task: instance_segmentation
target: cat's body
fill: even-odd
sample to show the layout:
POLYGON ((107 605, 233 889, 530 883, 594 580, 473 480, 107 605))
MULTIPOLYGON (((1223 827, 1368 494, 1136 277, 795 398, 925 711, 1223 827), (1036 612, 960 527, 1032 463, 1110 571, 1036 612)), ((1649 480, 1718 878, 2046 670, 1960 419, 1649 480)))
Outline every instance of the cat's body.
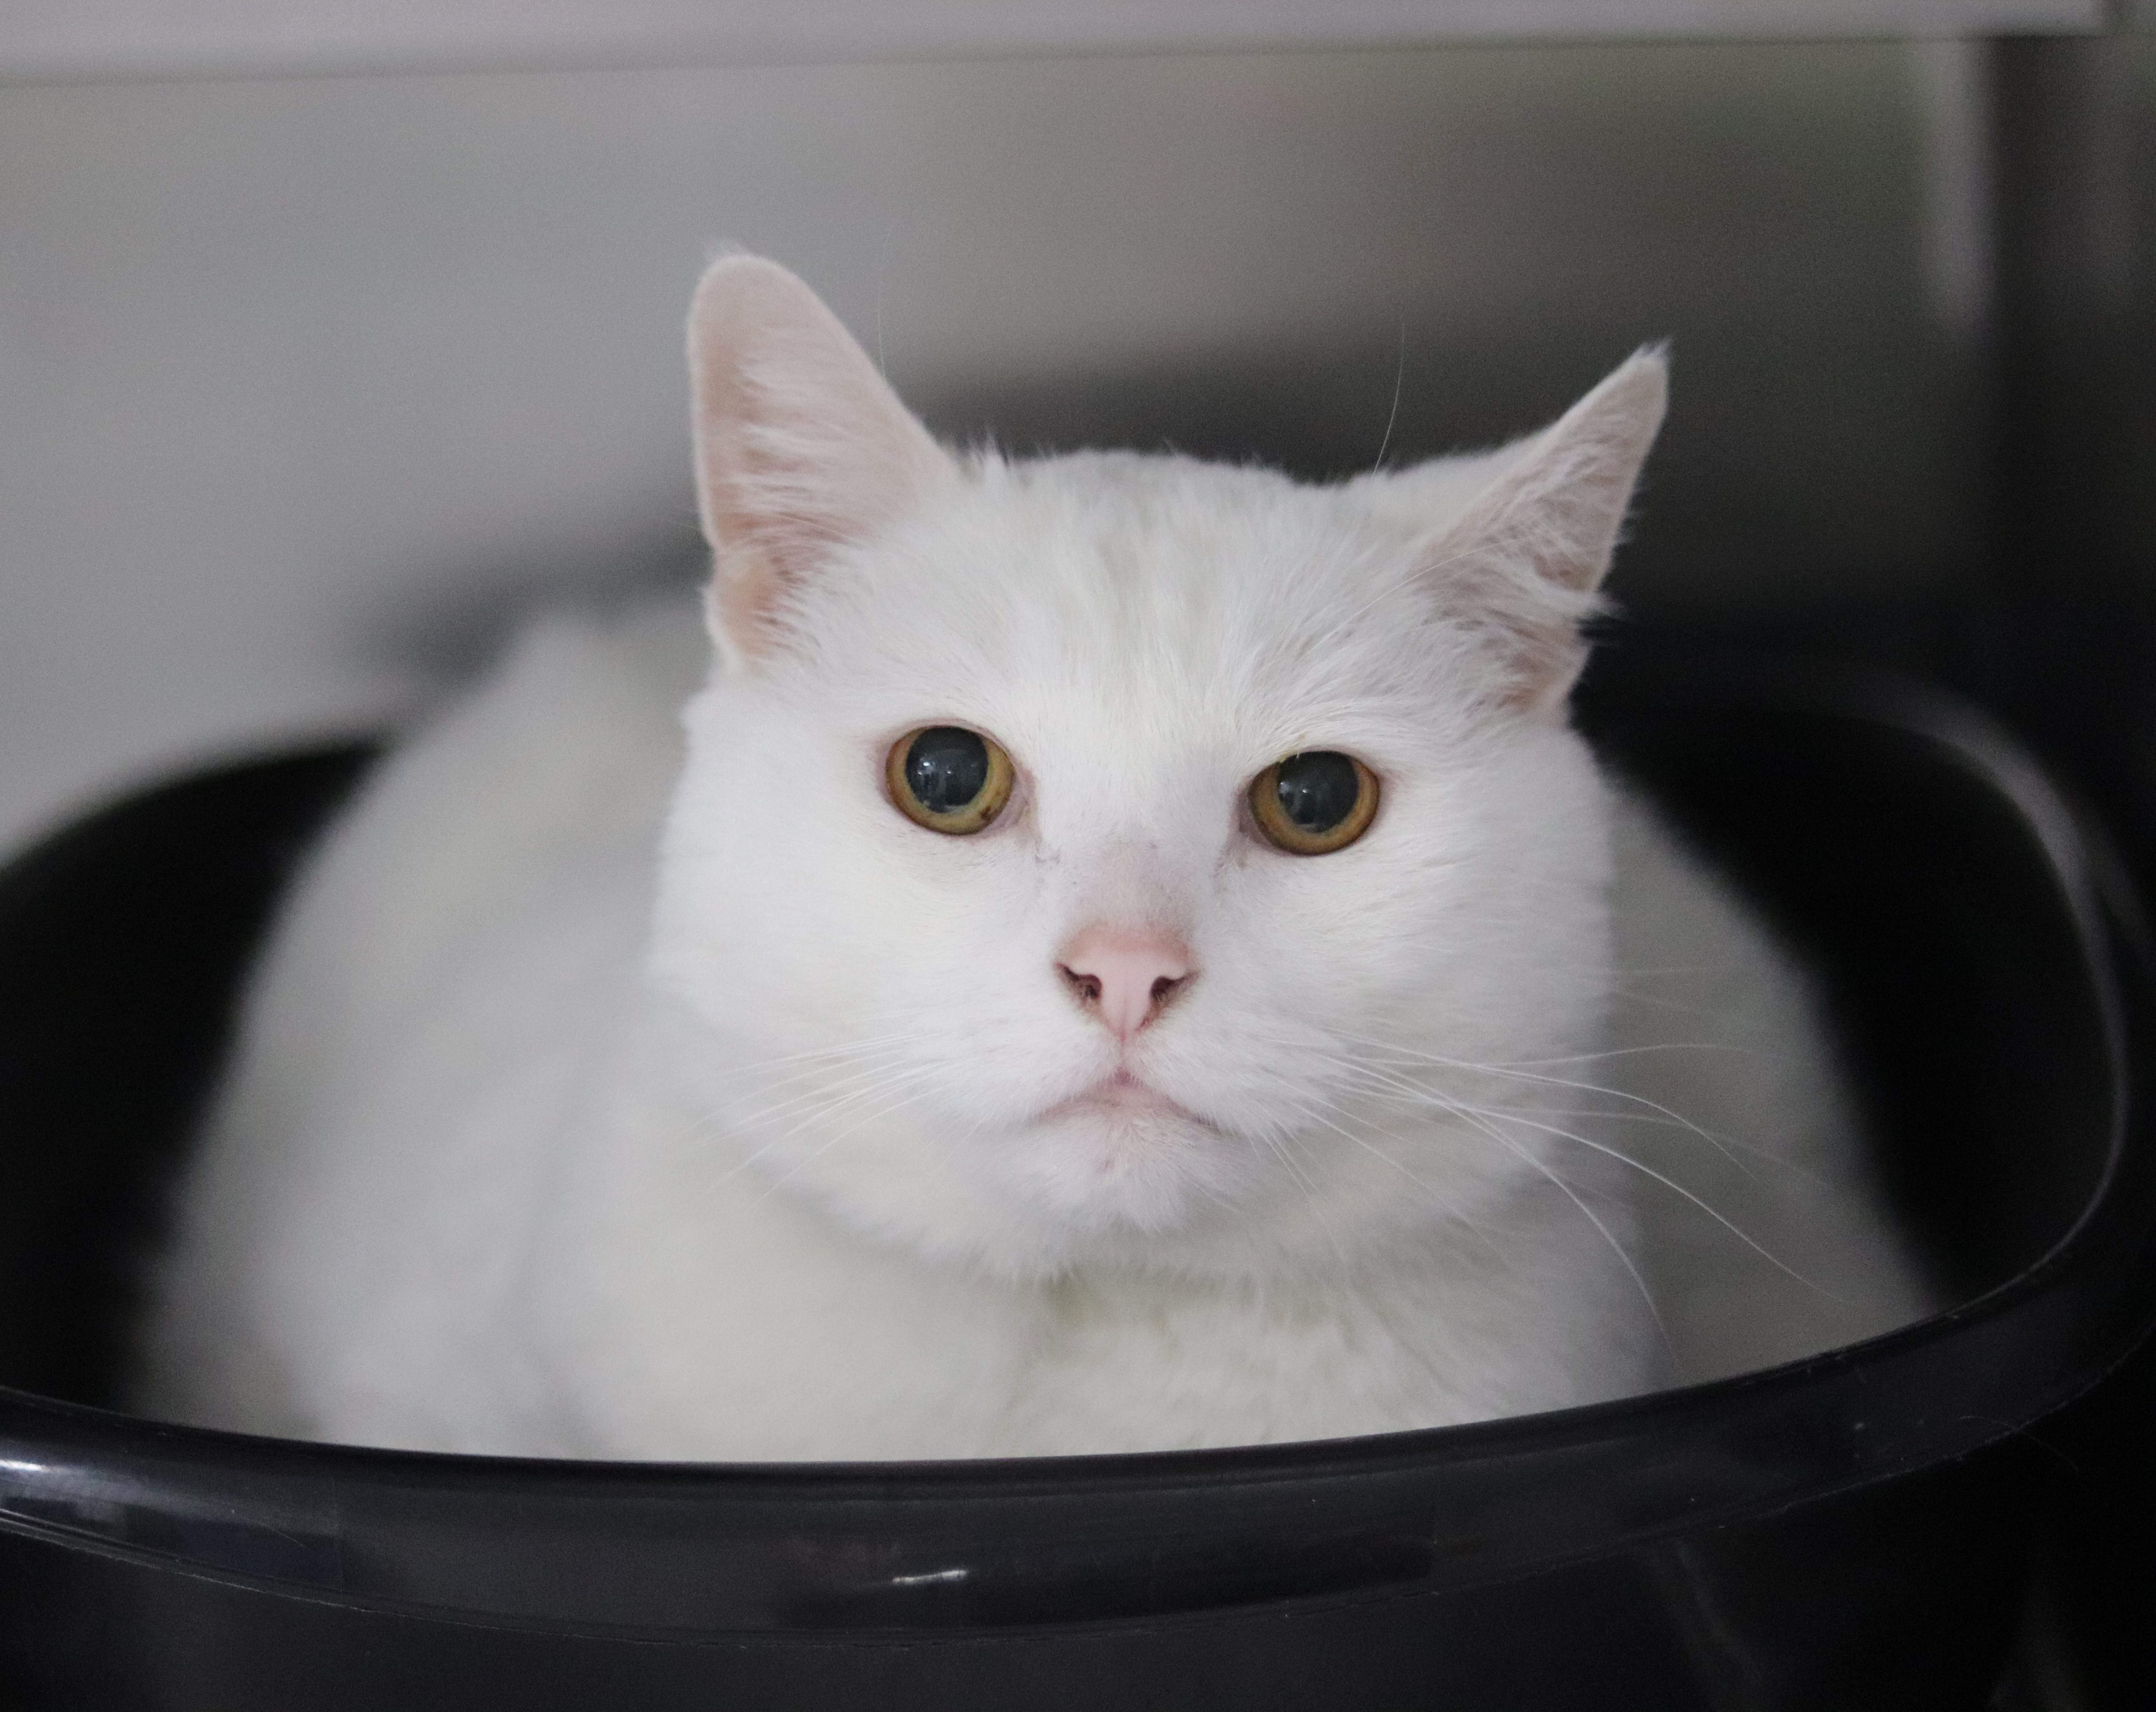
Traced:
POLYGON ((1604 779, 1562 717, 1584 609, 1660 407, 1660 364, 1639 358, 1546 435, 1501 452, 1326 491, 1167 458, 951 462, 904 419, 798 285, 760 263, 731 262, 706 286, 697 329, 704 509, 721 563, 711 609, 723 658, 704 689, 710 647, 686 604, 535 626, 480 688, 380 769, 305 874, 252 998, 245 1046, 192 1180, 151 1337, 146 1406, 187 1419, 295 1435, 472 1452, 705 1458, 936 1457, 1133 1449, 1332 1437, 1550 1408, 1763 1364, 1881 1330, 1922 1310, 1921 1288, 1866 1188, 1847 1111, 1801 979, 1731 897, 1604 779), (1383 788, 1366 835, 1318 856, 1267 846, 1245 801, 1272 761, 1352 753, 1383 788), (893 803, 910 733, 983 732, 1012 761, 1008 809, 962 836, 893 803))

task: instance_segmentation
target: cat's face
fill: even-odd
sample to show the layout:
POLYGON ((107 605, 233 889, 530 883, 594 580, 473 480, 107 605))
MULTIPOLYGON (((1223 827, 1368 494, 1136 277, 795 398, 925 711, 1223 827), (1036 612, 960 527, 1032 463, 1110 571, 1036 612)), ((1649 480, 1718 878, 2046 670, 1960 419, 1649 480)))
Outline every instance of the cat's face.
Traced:
POLYGON ((681 1040, 727 1144, 770 1180, 890 1240, 1004 1272, 1040 1273, 1098 1261, 1255 1271, 1299 1257, 1316 1264, 1489 1211, 1538 1164, 1521 1130, 1476 1115, 1488 1088, 1468 1066, 1553 1058, 1588 1045, 1608 990, 1604 811, 1598 777, 1561 713, 1586 604, 1660 406, 1660 367, 1615 431, 1552 456, 1544 445, 1322 491, 1265 472, 1126 455, 952 465, 829 349, 772 354, 758 328, 829 337, 768 264, 731 262, 699 302, 706 512, 722 556, 712 607, 726 662, 688 714, 691 747, 663 865, 654 964, 689 1021, 681 1040), (753 428, 786 409, 824 413, 838 465, 818 489, 816 427, 753 428), (1614 444, 1623 468, 1604 471, 1589 455, 1614 444), (1572 512, 1545 496, 1553 463, 1572 512), (1589 572, 1547 563, 1584 551, 1589 572), (807 367, 819 386, 778 386, 807 367))

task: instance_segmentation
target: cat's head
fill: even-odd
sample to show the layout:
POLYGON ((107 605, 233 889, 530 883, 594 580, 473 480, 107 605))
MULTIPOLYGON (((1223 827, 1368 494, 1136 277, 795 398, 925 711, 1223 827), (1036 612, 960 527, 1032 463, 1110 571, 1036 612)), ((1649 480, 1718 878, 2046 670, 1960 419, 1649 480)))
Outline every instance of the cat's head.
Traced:
POLYGON ((1474 1223, 1540 1167, 1533 1132, 1495 1122, 1474 1066, 1547 1061, 1590 1045, 1609 989, 1604 788, 1565 712, 1580 640, 1665 398, 1660 355, 1635 355, 1548 429, 1500 450, 1326 487, 1169 456, 954 457, 930 438, 814 294, 773 264, 735 256, 706 275, 690 322, 701 509, 717 560, 707 604, 720 667, 687 713, 690 753, 665 842, 653 959, 722 1148, 858 1228, 932 1254, 1017 1274, 1102 1262, 1252 1271, 1426 1236, 1447 1219, 1474 1223))

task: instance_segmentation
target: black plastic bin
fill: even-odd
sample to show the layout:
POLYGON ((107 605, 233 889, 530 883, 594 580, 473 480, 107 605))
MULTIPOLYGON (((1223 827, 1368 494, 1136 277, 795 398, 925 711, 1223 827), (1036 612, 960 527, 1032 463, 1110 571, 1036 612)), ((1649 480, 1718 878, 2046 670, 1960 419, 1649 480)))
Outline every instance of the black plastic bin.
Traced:
POLYGON ((295 849, 356 774, 362 751, 327 752, 224 769, 136 797, 63 833, 0 875, 0 1694, 9 1704, 277 1712, 330 1708, 1233 1708, 1922 1709, 1984 1705, 2012 1641, 2062 1411, 2123 1361, 2156 1312, 2156 1157, 2131 1098, 2149 1073, 2149 974, 2121 922, 2128 909, 2032 764, 1959 705, 1911 686, 1753 668, 1689 675, 1646 655, 1605 671, 1585 713, 1596 739, 1744 881, 1822 969, 1907 1215, 1967 1305, 1895 1335, 1768 1373, 1609 1406, 1430 1432, 1247 1451, 973 1464, 709 1467, 540 1463, 367 1452, 184 1431, 107 1412, 137 1252, 154 1221, 157 1184, 198 1110, 249 949, 295 849))

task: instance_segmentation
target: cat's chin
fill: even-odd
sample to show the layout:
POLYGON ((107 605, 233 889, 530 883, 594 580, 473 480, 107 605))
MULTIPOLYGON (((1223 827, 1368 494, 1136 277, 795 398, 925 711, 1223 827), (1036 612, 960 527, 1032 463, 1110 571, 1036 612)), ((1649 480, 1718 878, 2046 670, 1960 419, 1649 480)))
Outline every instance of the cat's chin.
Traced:
POLYGON ((1060 1215, 1094 1227, 1152 1232, 1171 1231, 1186 1223, 1194 1204, 1205 1204, 1228 1190, 1226 1139, 1218 1125, 1128 1073, 1117 1073, 1048 1108, 1026 1128, 1024 1180, 1029 1194, 1060 1215))

